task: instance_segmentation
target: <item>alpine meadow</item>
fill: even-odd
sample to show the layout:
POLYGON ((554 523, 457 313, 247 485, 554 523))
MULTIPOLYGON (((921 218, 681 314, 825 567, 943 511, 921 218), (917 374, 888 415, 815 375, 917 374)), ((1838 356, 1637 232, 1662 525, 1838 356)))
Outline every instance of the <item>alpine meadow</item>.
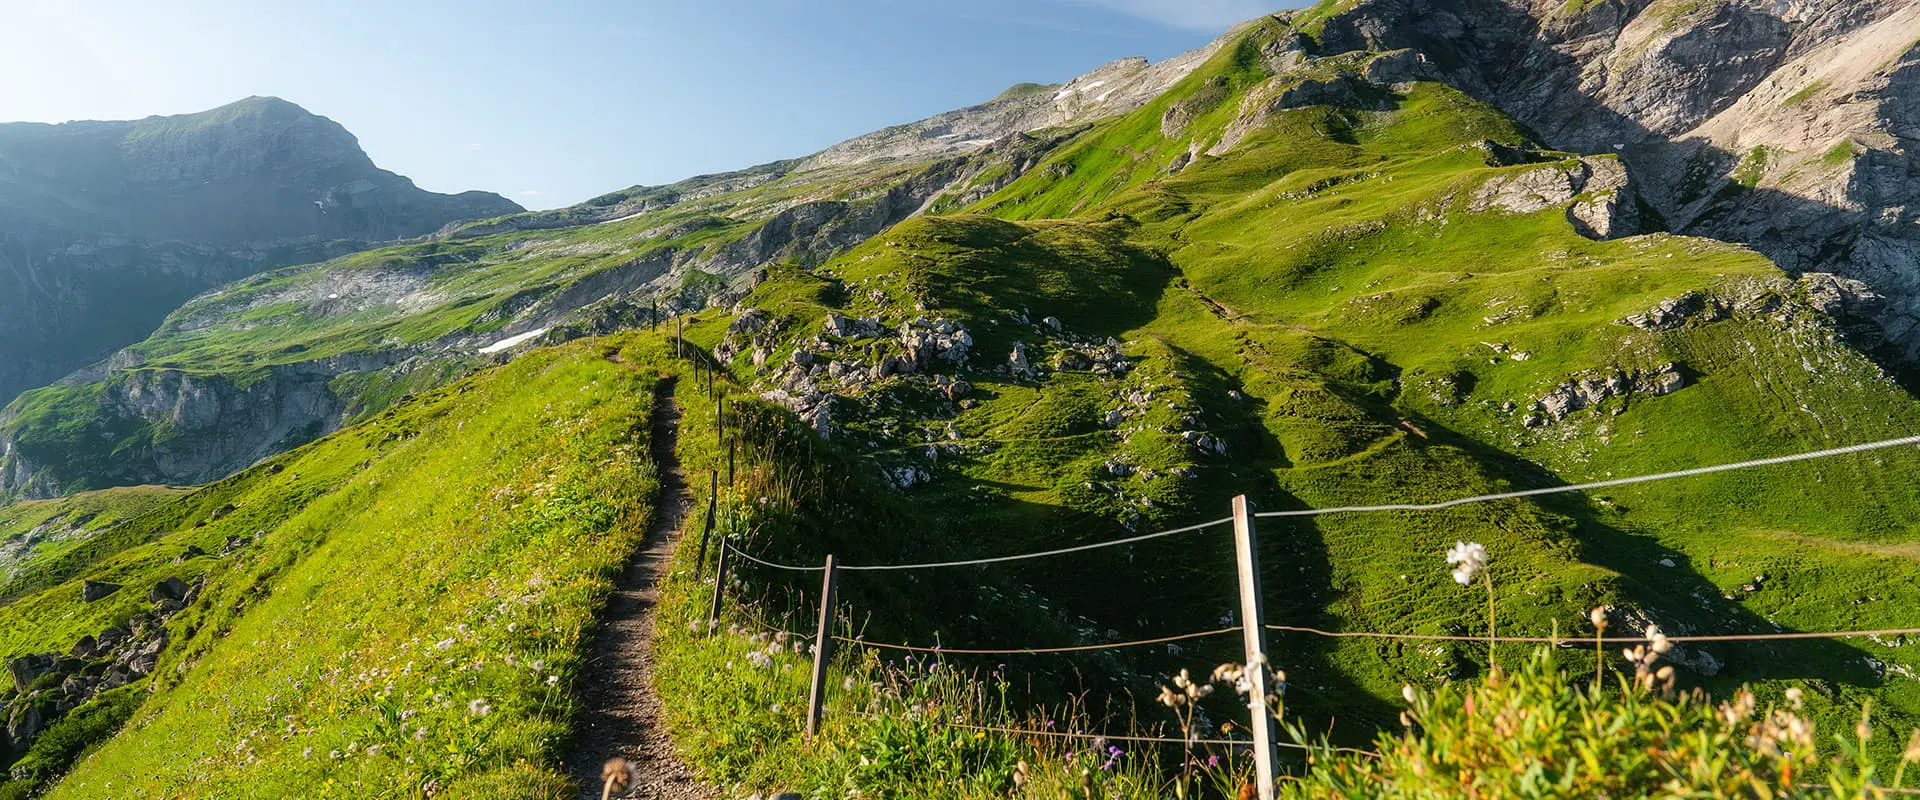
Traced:
POLYGON ((854 138, 811 155, 530 212, 492 193, 434 194, 374 165, 340 125, 273 97, 134 123, 0 124, 0 309, 7 343, 0 440, 0 798, 1491 798, 1894 798, 1920 786, 1920 0, 1324 0, 1237 24, 1203 48, 1158 62, 1121 59, 1062 85, 1018 84, 988 102, 854 138), (81 332, 34 320, 112 317, 81 332))

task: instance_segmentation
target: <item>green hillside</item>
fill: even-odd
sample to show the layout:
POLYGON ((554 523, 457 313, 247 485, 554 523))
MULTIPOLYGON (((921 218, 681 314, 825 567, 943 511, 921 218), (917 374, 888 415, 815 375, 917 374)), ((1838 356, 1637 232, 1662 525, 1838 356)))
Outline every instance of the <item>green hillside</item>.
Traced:
MULTIPOLYGON (((1441 83, 1370 81, 1377 54, 1351 54, 1281 70, 1271 55, 1322 12, 1260 21, 1165 94, 1130 114, 1023 138, 1019 170, 988 158, 918 213, 863 241, 788 252, 760 278, 686 272, 698 296, 728 280, 730 306, 681 316, 693 354, 673 359, 663 332, 621 332, 536 350, 454 382, 481 358, 437 357, 406 381, 350 372, 360 423, 193 491, 133 490, 0 510, 0 546, 55 519, 76 532, 16 557, 0 610, 0 657, 59 651, 112 625, 170 631, 144 699, 109 693, 64 717, 102 739, 49 796, 566 796, 560 753, 581 708, 583 638, 649 518, 655 479, 641 443, 664 376, 686 410, 679 454, 726 541, 765 560, 811 567, 830 554, 855 565, 988 557, 1109 540, 1221 518, 1236 494, 1269 511, 1441 500, 1719 464, 1915 434, 1920 401, 1838 333, 1846 321, 1816 275, 1794 280, 1752 249, 1657 232, 1605 239, 1590 218, 1630 210, 1631 185, 1606 183, 1616 159, 1552 151, 1499 111, 1441 83), (171 577, 195 587, 187 607, 160 615, 146 588, 171 577), (85 604, 85 579, 135 588, 85 604), (714 397, 727 400, 737 454, 722 441, 714 397), (709 389, 689 371, 711 357, 725 369, 709 389)), ((1458 540, 1485 544, 1499 634, 1591 638, 1590 609, 1612 606, 1613 634, 1744 634, 1902 628, 1920 624, 1920 452, 1898 449, 1606 490, 1406 512, 1259 520, 1268 621, 1335 631, 1475 637, 1489 633, 1488 594, 1454 584, 1442 555, 1458 540)), ((1269 642, 1299 739, 1381 749, 1381 762, 1291 758, 1298 796, 1335 796, 1392 781, 1407 796, 1449 796, 1425 768, 1527 770, 1530 758, 1638 759, 1609 785, 1623 797, 1660 785, 1736 793, 1760 784, 1892 770, 1920 718, 1920 639, 1897 637, 1690 644, 1667 655, 1675 692, 1616 701, 1631 666, 1592 649, 1273 634, 1269 642), (1741 732, 1749 717, 1716 710, 1742 690, 1817 727, 1777 760, 1741 732)), ((819 576, 739 564, 716 631, 690 543, 661 590, 658 683, 679 749, 709 783, 742 793, 794 789, 819 797, 1149 796, 1167 791, 1180 754, 1132 747, 1127 755, 943 723, 1179 732, 1153 697, 1183 668, 1202 674, 1242 656, 1233 636, 1118 652, 907 659, 853 646, 833 665, 827 733, 804 742, 805 644, 761 628, 811 629, 819 576)), ((137 352, 148 366, 244 383, 268 369, 505 332, 509 309, 603 296, 570 287, 654 253, 743 242, 774 208, 824 190, 797 179, 721 191, 631 221, 466 234, 260 277, 196 301, 137 352), (421 280, 414 300, 322 315, 271 299, 364 270, 421 280)), ((844 575, 835 630, 870 641, 963 649, 1090 645, 1223 628, 1238 611, 1230 541, 1219 527, 1133 545, 989 567, 844 575)), ((31 392, 9 412, 38 461, 78 484, 165 429, 92 418, 99 384, 31 392)), ((932 167, 892 163, 835 174, 834 196, 866 203, 932 167)), ((1246 713, 1226 691, 1200 704, 1213 723, 1246 713)), ((1202 794, 1234 797, 1243 763, 1202 794)))
MULTIPOLYGON (((560 783, 549 763, 567 735, 573 687, 580 678, 581 636, 647 520, 653 474, 642 453, 654 374, 610 360, 593 347, 574 346, 538 354, 404 405, 357 427, 190 494, 150 499, 145 515, 107 527, 93 539, 119 538, 120 547, 16 597, 4 609, 7 654, 65 650, 82 636, 145 614, 145 586, 169 576, 201 584, 197 600, 165 622, 173 637, 147 684, 153 692, 117 738, 79 764, 52 796, 266 796, 324 790, 342 796, 409 796, 434 787, 457 796, 529 796, 560 783), (124 603, 82 603, 81 579, 122 582, 124 603)), ((40 777, 60 775, 62 764, 40 764, 40 777)))

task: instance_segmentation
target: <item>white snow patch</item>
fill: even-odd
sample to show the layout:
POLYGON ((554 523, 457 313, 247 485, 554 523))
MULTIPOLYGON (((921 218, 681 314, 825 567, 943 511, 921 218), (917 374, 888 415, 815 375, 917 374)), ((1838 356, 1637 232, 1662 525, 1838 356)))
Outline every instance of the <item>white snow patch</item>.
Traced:
POLYGON ((500 340, 479 350, 479 354, 492 354, 502 352, 537 338, 547 333, 548 328, 541 328, 500 340))
POLYGON ((643 211, 614 219, 602 221, 596 224, 612 224, 627 221, 641 216, 647 213, 647 211, 643 211))

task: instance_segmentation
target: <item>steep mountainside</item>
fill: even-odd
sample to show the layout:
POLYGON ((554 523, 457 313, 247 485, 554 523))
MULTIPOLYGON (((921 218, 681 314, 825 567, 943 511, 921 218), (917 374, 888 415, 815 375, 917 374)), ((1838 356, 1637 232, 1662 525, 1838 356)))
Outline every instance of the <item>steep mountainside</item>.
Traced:
POLYGON ((495 352, 543 337, 548 341, 638 324, 657 306, 698 308, 711 297, 736 298, 754 271, 779 262, 818 263, 915 214, 969 203, 1017 178, 1088 119, 1133 109, 1182 77, 1214 47, 1161 63, 1115 62, 1056 91, 1013 96, 836 146, 816 156, 659 187, 633 187, 572 208, 451 225, 428 242, 371 251, 258 276, 196 298, 165 321, 155 335, 56 385, 28 393, 0 413, 0 495, 47 497, 78 489, 157 482, 194 483, 212 480, 376 410, 403 394, 448 380, 495 352))
POLYGON ((8 399, 138 340, 184 300, 210 287, 272 268, 330 257, 378 242, 427 234, 449 222, 514 212, 520 207, 496 195, 474 192, 452 196, 423 191, 402 177, 376 167, 342 126, 281 100, 255 97, 203 113, 126 122, 0 123, 0 396, 8 399))
MULTIPOLYGON (((19 562, 0 609, 0 657, 28 659, 7 704, 118 733, 51 790, 58 797, 280 793, 335 780, 343 792, 507 797, 569 791, 554 762, 579 698, 585 624, 646 511, 645 396, 678 373, 682 459, 732 551, 791 565, 980 559, 1110 540, 1220 517, 1239 493, 1265 511, 1424 502, 1698 467, 1915 434, 1920 401, 1866 350, 1892 288, 1777 264, 1773 247, 1691 235, 1657 159, 1744 102, 1739 59, 1776 20, 1785 59, 1874 33, 1904 7, 1776 5, 1334 1, 1252 22, 1163 72, 1120 63, 1121 105, 1068 113, 1098 78, 1034 89, 803 160, 614 193, 580 207, 451 226, 432 239, 254 276, 197 298, 103 368, 27 394, 0 414, 0 485, 17 494, 217 476, 280 449, 301 446, 181 497, 144 490, 19 507, 0 529, 59 532, 19 562), (1582 147, 1544 104, 1552 97, 1636 130, 1593 121, 1604 147, 1582 147), (543 344, 650 321, 655 301, 678 313, 666 331, 543 344), (716 395, 725 397, 741 473, 727 482, 716 395), (1704 49, 1732 66, 1719 72, 1657 65, 1704 49), (1577 39, 1586 55, 1515 69, 1577 39), (712 387, 688 378, 691 360, 721 368, 712 387), (1527 105, 1524 73, 1558 86, 1527 105), (1604 61, 1592 84, 1551 82, 1604 61), (433 390, 490 359, 507 362, 433 390)), ((1469 684, 1531 651, 1476 640, 1499 634, 1588 638, 1590 609, 1608 607, 1614 636, 1905 629, 1920 601, 1920 451, 1902 448, 1654 483, 1413 511, 1259 519, 1268 622, 1328 631, 1423 635, 1420 642, 1273 632, 1290 721, 1354 744, 1401 727, 1401 688, 1469 684), (1490 551, 1487 587, 1455 585, 1441 554, 1463 539, 1490 551)), ((1130 709, 1172 674, 1242 657, 1234 636, 1110 652, 1103 644, 1226 627, 1237 612, 1231 544, 1218 525, 1116 547, 929 571, 849 570, 841 578, 842 634, 948 649, 935 660, 1008 681, 995 703, 1108 697, 1121 728, 1166 721, 1165 708, 1130 709), (1094 651, 969 659, 965 648, 1092 647, 1094 651)), ((829 746, 802 742, 803 642, 750 638, 818 613, 819 574, 743 564, 720 591, 730 627, 706 623, 711 594, 683 552, 662 593, 661 676, 681 748, 712 783, 831 796, 1006 797, 1022 744, 980 730, 932 732, 933 704, 871 722, 855 714, 886 693, 851 675, 952 677, 936 665, 894 666, 853 645, 830 684, 829 746), (935 767, 955 763, 979 785, 950 786, 935 767)), ((1865 759, 1891 766, 1920 718, 1920 640, 1877 638, 1690 642, 1665 654, 1680 689, 1752 686, 1762 704, 1791 703, 1828 733, 1869 726, 1865 759)), ((1767 190, 1759 167, 1708 183, 1728 210, 1767 190)), ((1586 680, 1596 653, 1563 646, 1544 655, 1586 680)), ((26 756, 41 781, 85 748, 26 756)), ((1214 723, 1247 713, 1226 690, 1205 705, 1214 723)), ((1095 762, 1057 773, 1107 780, 1095 762)))
POLYGON ((1913 203, 1920 186, 1920 4, 1910 0, 1344 0, 1320 4, 1305 15, 1298 34, 1271 54, 1281 58, 1328 57, 1343 53, 1400 51, 1379 75, 1443 80, 1500 107, 1537 131, 1549 145, 1585 154, 1620 154, 1651 210, 1642 225, 1752 245, 1793 272, 1830 272, 1865 281, 1888 299, 1869 308, 1898 358, 1911 359, 1920 349, 1920 215, 1913 203))

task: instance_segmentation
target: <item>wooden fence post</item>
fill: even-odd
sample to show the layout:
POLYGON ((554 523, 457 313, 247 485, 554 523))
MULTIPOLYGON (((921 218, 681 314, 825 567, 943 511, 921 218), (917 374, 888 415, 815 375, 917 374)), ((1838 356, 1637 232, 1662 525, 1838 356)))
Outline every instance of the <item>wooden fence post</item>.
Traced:
POLYGON ((832 652, 832 627, 837 585, 837 572, 834 556, 828 554, 825 564, 821 605, 814 645, 814 656, 805 739, 813 741, 823 717, 828 663, 832 652))
POLYGON ((676 317, 676 357, 685 358, 684 343, 684 317, 676 317))
POLYGON ((710 530, 717 525, 717 505, 718 469, 710 472, 710 486, 709 507, 707 511, 706 525, 710 530))
MULTIPOLYGON (((710 509, 706 520, 697 557, 696 572, 696 580, 703 579, 710 539, 714 531, 716 521, 715 516, 710 509)), ((711 510, 715 501, 713 493, 710 493, 710 508, 711 510)))
POLYGON ((649 321, 648 326, 650 330, 657 330, 658 324, 658 303, 657 298, 650 298, 649 321))
POLYGON ((1251 717, 1258 793, 1261 800, 1273 800, 1275 793, 1275 766, 1276 756, 1274 722, 1268 701, 1271 667, 1266 654, 1262 595, 1254 528, 1254 517, 1246 495, 1234 497, 1232 504, 1240 602, 1240 620, 1245 648, 1246 674, 1250 688, 1248 700, 1251 717))
POLYGON ((719 549, 719 555, 709 617, 708 631, 710 636, 717 630, 719 617, 724 595, 724 586, 728 576, 729 556, 730 547, 724 536, 720 538, 719 549))

